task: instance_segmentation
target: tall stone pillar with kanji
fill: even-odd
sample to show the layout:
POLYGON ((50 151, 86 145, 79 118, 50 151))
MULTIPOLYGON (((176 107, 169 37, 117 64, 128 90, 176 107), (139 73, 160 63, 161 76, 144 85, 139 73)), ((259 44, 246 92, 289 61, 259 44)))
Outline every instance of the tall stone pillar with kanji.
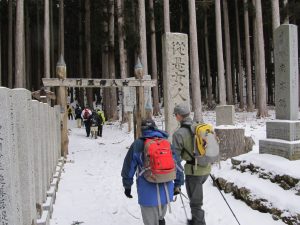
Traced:
POLYGON ((189 66, 188 43, 188 37, 186 34, 178 33, 172 33, 168 32, 163 35, 163 79, 164 101, 164 110, 166 126, 166 130, 171 136, 179 125, 175 118, 173 114, 173 109, 177 104, 185 102, 187 106, 190 105, 189 82, 189 66))

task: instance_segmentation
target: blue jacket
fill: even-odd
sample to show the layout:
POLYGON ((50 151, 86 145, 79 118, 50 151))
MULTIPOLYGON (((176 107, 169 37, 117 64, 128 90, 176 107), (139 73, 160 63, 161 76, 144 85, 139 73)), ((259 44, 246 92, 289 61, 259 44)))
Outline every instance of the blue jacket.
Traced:
MULTIPOLYGON (((124 160, 123 166, 121 174, 124 188, 131 188, 133 182, 133 178, 137 170, 141 171, 143 167, 143 162, 144 140, 147 138, 152 138, 157 137, 166 139, 169 135, 163 131, 155 129, 157 130, 149 130, 143 131, 142 137, 134 141, 129 150, 124 160)), ((138 203, 143 206, 149 207, 154 206, 158 206, 157 192, 157 188, 155 183, 151 183, 146 180, 143 175, 139 176, 137 175, 136 181, 137 185, 138 199, 138 203)), ((183 185, 184 181, 183 169, 178 158, 175 153, 172 146, 173 157, 177 164, 176 178, 174 182, 172 181, 166 183, 168 190, 171 202, 173 198, 174 185, 176 187, 183 185)), ((164 188, 164 184, 159 184, 160 196, 162 206, 163 205, 167 204, 166 192, 164 188)))

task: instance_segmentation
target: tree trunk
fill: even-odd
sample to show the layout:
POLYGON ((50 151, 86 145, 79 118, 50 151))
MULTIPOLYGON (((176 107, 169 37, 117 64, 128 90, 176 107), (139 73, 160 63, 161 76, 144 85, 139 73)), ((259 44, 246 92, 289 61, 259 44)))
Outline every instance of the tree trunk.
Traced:
POLYGON ((124 30, 124 25, 123 0, 117 0, 117 9, 118 15, 117 13, 118 19, 118 34, 120 61, 120 74, 122 79, 126 78, 127 76, 127 72, 126 57, 127 51, 125 47, 124 46, 125 37, 124 30))
POLYGON ((239 19, 238 6, 238 2, 239 1, 235 0, 235 7, 236 19, 237 37, 237 42, 238 66, 238 77, 239 91, 240 103, 239 105, 240 109, 244 110, 244 98, 243 94, 244 84, 244 79, 242 67, 241 52, 240 34, 239 19))
MULTIPOLYGON (((2 83, 2 42, 1 33, 0 35, 0 86, 4 86, 2 83)), ((2 30, 2 22, 1 21, 3 20, 0 19, 0 30, 2 30)))
POLYGON ((163 1, 164 7, 164 29, 165 33, 168 32, 170 32, 170 13, 169 4, 169 0, 165 0, 163 1))
POLYGON ((226 84, 227 96, 227 100, 228 104, 232 105, 234 104, 233 100, 233 96, 232 79, 231 60, 231 53, 230 34, 229 24, 228 13, 228 5, 227 0, 223 0, 223 7, 224 25, 225 39, 225 43, 226 63, 226 84))
POLYGON ((140 50, 139 55, 141 60, 142 66, 143 64, 144 75, 148 75, 147 53, 147 47, 146 30, 146 26, 145 7, 145 0, 139 0, 138 3, 138 16, 139 34, 140 35, 139 42, 140 50))
POLYGON ((265 68, 265 58, 264 43, 263 28, 262 11, 261 4, 261 0, 256 0, 256 18, 257 38, 258 59, 259 64, 258 83, 259 92, 258 105, 258 112, 257 116, 260 117, 264 117, 268 116, 267 106, 266 101, 266 89, 265 68))
MULTIPOLYGON (((280 15, 279 4, 279 0, 274 0, 270 1, 272 2, 272 27, 273 33, 274 35, 274 31, 280 26, 280 15)), ((274 38, 273 39, 274 41, 274 38)))
POLYGON ((59 54, 65 56, 64 53, 64 0, 60 0, 59 9, 59 54))
POLYGON ((283 0, 284 14, 284 18, 283 23, 285 24, 289 24, 289 9, 288 0, 283 0))
POLYGON ((41 85, 41 65, 40 48, 41 44, 40 43, 41 40, 40 35, 40 16, 39 1, 36 1, 36 10, 37 16, 36 14, 37 26, 37 45, 36 49, 37 53, 37 59, 36 57, 37 63, 37 72, 36 76, 37 82, 36 88, 39 89, 40 89, 41 85))
MULTIPOLYGON (((79 62, 78 69, 79 73, 78 76, 79 78, 83 78, 84 76, 83 51, 83 33, 82 18, 83 20, 82 11, 82 0, 79 0, 78 2, 79 6, 78 19, 79 41, 78 45, 79 51, 79 62)), ((80 106, 84 106, 84 89, 80 88, 79 88, 75 91, 79 92, 77 94, 77 100, 80 106)))
MULTIPOLYGON (((102 49, 102 78, 104 79, 108 79, 109 77, 109 72, 108 61, 109 63, 108 56, 108 22, 107 18, 108 18, 107 10, 107 6, 108 5, 104 4, 103 11, 103 21, 104 39, 102 49)), ((103 109, 107 118, 109 118, 110 108, 110 92, 108 88, 105 88, 103 91, 103 109)))
POLYGON ((201 122, 203 121, 202 114, 201 96, 200 85, 199 61, 198 56, 198 47, 197 34, 196 15, 195 0, 189 0, 189 22, 190 28, 189 26, 190 33, 189 38, 190 36, 190 59, 191 71, 192 89, 192 106, 194 113, 194 121, 201 122))
POLYGON ((8 0, 8 88, 13 88, 13 8, 12 1, 14 0, 8 0))
POLYGON ((28 90, 32 90, 32 82, 31 63, 31 40, 30 21, 29 10, 29 6, 27 2, 25 9, 26 14, 25 18, 26 26, 25 32, 26 36, 25 41, 26 51, 26 57, 24 58, 26 73, 26 87, 28 90))
MULTIPOLYGON (((258 51, 257 36, 258 36, 257 32, 256 17, 256 12, 254 12, 253 15, 253 37, 254 55, 254 60, 255 66, 254 64, 255 78, 255 108, 258 108, 258 101, 259 93, 258 82, 259 70, 258 51)), ((252 1, 254 8, 256 4, 256 0, 252 0, 252 1)))
POLYGON ((25 81, 24 72, 25 74, 24 65, 24 0, 17 0, 16 17, 16 29, 15 38, 16 36, 15 43, 15 87, 18 88, 25 88, 25 81))
POLYGON ((223 53, 222 34, 222 30, 221 26, 222 24, 221 19, 220 0, 216 0, 215 3, 216 24, 216 30, 217 54, 218 72, 218 76, 219 96, 219 101, 220 105, 226 105, 226 90, 224 72, 224 62, 223 53))
POLYGON ((44 3, 44 77, 46 78, 50 78, 50 32, 49 13, 49 0, 45 0, 44 3))
MULTIPOLYGON (((85 0, 85 60, 86 58, 85 67, 85 72, 86 78, 90 78, 92 77, 91 70, 91 41, 90 22, 90 0, 85 0)), ((93 102, 92 89, 88 88, 86 91, 87 95, 87 102, 89 106, 89 107, 93 108, 93 102)))
POLYGON ((244 20, 245 36, 245 40, 246 58, 246 64, 247 82, 247 111, 253 111, 253 107, 252 90, 252 79, 251 60, 250 43, 249 36, 250 38, 249 31, 249 13, 248 15, 249 10, 248 6, 249 4, 248 0, 244 0, 244 20))
POLYGON ((209 50, 208 35, 207 17, 207 9, 205 10, 204 19, 204 27, 205 45, 205 50, 206 60, 207 78, 207 84, 208 98, 207 102, 209 110, 212 106, 212 98, 213 100, 212 92, 212 81, 210 63, 210 54, 209 50))
MULTIPOLYGON (((110 79, 115 79, 115 54, 114 49, 115 51, 114 36, 114 32, 115 34, 114 27, 114 0, 110 0, 109 3, 109 50, 109 73, 110 79)), ((117 92, 116 88, 110 88, 110 94, 111 108, 110 115, 109 115, 111 119, 116 120, 118 119, 117 100, 117 92)))
POLYGON ((51 69, 50 75, 53 79, 55 76, 55 64, 54 47, 55 49, 54 42, 54 33, 53 20, 53 1, 49 1, 50 15, 50 46, 50 57, 51 61, 50 65, 51 69))
MULTIPOLYGON (((152 78, 158 80, 157 67, 157 62, 156 43, 156 35, 155 22, 154 5, 153 0, 149 0, 149 8, 151 15, 150 23, 151 35, 151 50, 152 74, 152 78)), ((152 88, 153 94, 154 105, 153 114, 156 116, 161 114, 159 106, 158 83, 157 81, 157 86, 156 86, 152 88)))

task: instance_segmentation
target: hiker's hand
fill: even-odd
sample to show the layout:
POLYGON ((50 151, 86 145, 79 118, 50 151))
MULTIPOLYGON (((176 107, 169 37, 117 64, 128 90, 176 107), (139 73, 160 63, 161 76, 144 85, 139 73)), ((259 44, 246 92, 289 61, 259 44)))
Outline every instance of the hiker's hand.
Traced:
POLYGON ((124 194, 125 192, 126 197, 130 198, 134 198, 133 197, 131 194, 131 188, 125 188, 124 194))
POLYGON ((181 191, 180 187, 174 187, 174 196, 178 195, 178 193, 179 195, 181 191))

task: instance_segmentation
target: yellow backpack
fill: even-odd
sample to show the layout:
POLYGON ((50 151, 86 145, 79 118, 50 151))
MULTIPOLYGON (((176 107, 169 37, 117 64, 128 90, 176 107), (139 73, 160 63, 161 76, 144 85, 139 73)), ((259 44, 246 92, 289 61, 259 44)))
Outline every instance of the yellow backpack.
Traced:
POLYGON ((199 124, 195 125, 194 130, 194 139, 195 137, 194 144, 195 144, 194 151, 195 156, 197 163, 198 164, 204 166, 215 162, 219 160, 219 143, 218 139, 215 134, 213 128, 213 126, 209 124, 201 123, 203 124, 199 124))

